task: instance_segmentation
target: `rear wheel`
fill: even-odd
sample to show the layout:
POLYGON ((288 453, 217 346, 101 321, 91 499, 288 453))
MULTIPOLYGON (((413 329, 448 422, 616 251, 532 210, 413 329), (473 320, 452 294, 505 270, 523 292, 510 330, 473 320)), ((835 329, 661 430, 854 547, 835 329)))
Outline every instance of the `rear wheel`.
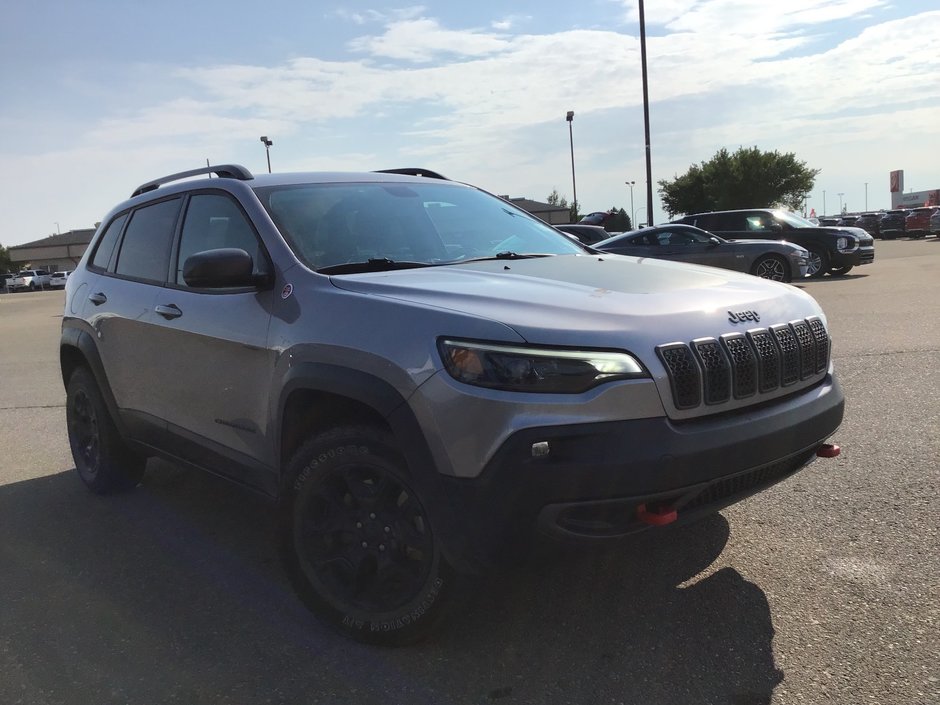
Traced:
POLYGON ((78 474, 88 488, 99 495, 128 490, 138 485, 144 474, 146 458, 130 451, 121 439, 108 411, 94 378, 86 367, 78 367, 72 374, 68 382, 66 410, 69 442, 78 474))
POLYGON ((386 645, 402 645, 422 639, 438 624, 457 591, 457 576, 445 559, 425 505, 389 432, 368 426, 349 426, 322 433, 310 439, 295 453, 288 467, 289 486, 285 494, 282 536, 286 566, 294 587, 313 612, 330 626, 358 641, 386 645))
POLYGON ((817 247, 807 247, 809 253, 807 275, 813 278, 820 278, 825 275, 829 268, 829 258, 827 253, 823 250, 817 247))
POLYGON ((762 255, 754 264, 751 271, 753 275, 775 281, 786 282, 791 281, 791 276, 788 264, 783 258, 776 255, 762 255))

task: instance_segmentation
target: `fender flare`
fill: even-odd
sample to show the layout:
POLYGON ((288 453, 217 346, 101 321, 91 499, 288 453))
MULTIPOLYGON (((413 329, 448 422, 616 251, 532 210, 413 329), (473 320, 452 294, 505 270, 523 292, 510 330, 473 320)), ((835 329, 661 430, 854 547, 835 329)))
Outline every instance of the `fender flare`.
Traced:
POLYGON ((120 435, 127 438, 127 430, 123 423, 119 410, 108 380, 93 334, 83 327, 65 320, 63 326, 60 342, 60 364, 63 383, 67 388, 68 380, 66 376, 65 361, 66 349, 71 348, 77 350, 91 372, 101 393, 112 420, 117 427, 120 435))

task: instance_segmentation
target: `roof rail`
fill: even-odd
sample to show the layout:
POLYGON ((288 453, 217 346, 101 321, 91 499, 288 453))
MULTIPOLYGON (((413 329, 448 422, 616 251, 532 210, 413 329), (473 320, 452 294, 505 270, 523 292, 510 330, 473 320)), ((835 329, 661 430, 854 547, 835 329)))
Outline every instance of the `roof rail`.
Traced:
POLYGON ((408 167, 404 168, 398 168, 378 170, 374 173, 386 173, 413 176, 418 176, 428 178, 444 180, 449 180, 448 178, 434 171, 422 168, 412 167, 408 167))
POLYGON ((252 173, 244 167, 239 165, 219 165, 205 167, 188 171, 172 174, 146 183, 140 186, 132 193, 131 198, 156 189, 161 185, 189 177, 205 174, 215 174, 221 178, 231 178, 239 180, 250 180, 254 178, 252 173))

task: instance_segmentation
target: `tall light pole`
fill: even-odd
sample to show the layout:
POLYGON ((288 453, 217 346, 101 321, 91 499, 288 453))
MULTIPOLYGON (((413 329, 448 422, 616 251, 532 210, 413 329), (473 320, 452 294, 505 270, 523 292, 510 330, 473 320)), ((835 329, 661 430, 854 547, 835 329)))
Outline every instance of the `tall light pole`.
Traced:
POLYGON ((55 222, 57 230, 57 234, 61 234, 59 223, 58 221, 55 222))
POLYGON ((273 145, 273 141, 269 140, 267 136, 260 136, 260 141, 265 145, 266 152, 268 171, 269 175, 271 172, 271 167, 269 147, 273 145))
POLYGON ((631 215, 630 213, 631 221, 631 229, 635 229, 636 226, 635 221, 634 200, 633 193, 635 181, 631 180, 624 183, 630 188, 631 204, 631 215))
POLYGON ((868 182, 865 182, 864 187, 865 185, 865 210, 867 213, 868 209, 868 182))
POLYGON ((822 215, 826 215, 826 192, 827 191, 823 190, 823 210, 822 215))
POLYGON ((842 199, 844 192, 840 192, 837 194, 839 197, 839 204, 840 202, 839 212, 840 216, 843 212, 842 199))
POLYGON ((571 161, 573 192, 573 211, 577 216, 578 210, 578 204, 576 188, 575 167, 573 144, 573 130, 572 126, 573 122, 574 112, 569 110, 566 115, 566 120, 569 126, 569 134, 571 161))
POLYGON ((651 167, 651 158, 649 112, 647 65, 644 0, 638 0, 639 21, 641 52, 641 64, 643 95, 645 139, 646 169, 647 197, 647 219, 652 221, 653 198, 651 167))

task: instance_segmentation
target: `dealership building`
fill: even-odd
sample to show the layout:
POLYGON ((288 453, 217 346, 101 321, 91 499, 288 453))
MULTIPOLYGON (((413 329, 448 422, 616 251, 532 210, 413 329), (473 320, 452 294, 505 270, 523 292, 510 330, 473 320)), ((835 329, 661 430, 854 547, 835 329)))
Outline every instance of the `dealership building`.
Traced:
POLYGON ((21 245, 8 247, 8 251, 14 270, 31 269, 42 269, 50 272, 74 270, 88 246, 95 232, 94 228, 76 230, 54 235, 21 245))
POLYGON ((940 206, 940 189, 933 189, 923 191, 904 193, 904 170, 898 170, 890 172, 891 209, 923 207, 932 205, 940 206))

